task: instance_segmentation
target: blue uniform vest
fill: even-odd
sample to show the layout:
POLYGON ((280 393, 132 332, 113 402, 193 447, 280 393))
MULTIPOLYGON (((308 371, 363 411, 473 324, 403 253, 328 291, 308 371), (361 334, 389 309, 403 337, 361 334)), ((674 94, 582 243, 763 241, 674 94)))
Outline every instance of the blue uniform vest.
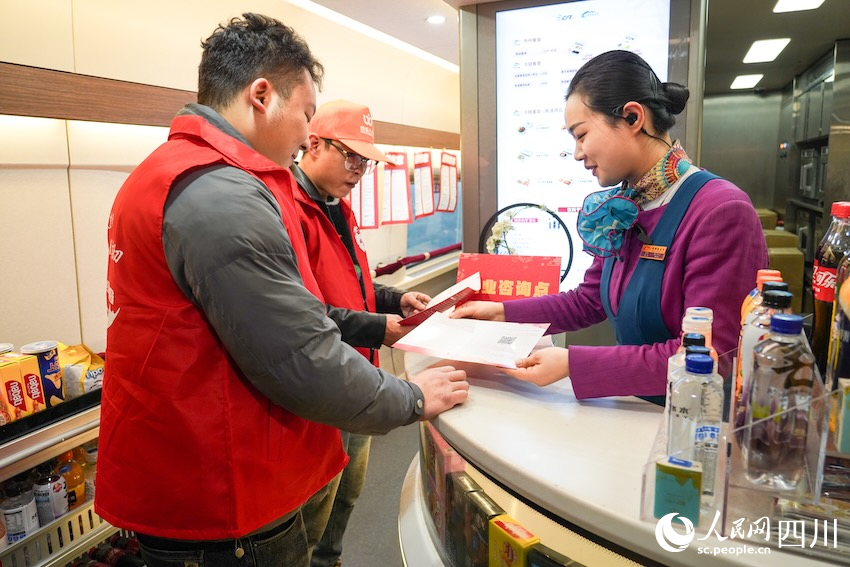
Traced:
MULTIPOLYGON (((661 307, 661 286, 666 262, 644 258, 639 260, 619 302, 617 315, 613 313, 610 300, 610 281, 615 259, 610 257, 604 261, 600 285, 601 301, 606 314, 614 329, 617 345, 638 345, 665 342, 678 336, 678 332, 668 329, 663 319, 661 307)), ((653 245, 670 247, 680 224, 697 192, 709 181, 718 177, 702 170, 686 178, 666 207, 657 225, 650 236, 653 245)), ((664 406, 665 396, 649 396, 640 398, 664 406)))

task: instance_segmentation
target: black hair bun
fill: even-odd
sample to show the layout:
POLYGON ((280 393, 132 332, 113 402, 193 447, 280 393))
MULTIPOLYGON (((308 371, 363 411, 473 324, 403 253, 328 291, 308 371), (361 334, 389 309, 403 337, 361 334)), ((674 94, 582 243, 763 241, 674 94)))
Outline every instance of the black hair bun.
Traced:
POLYGON ((678 83, 667 82, 662 84, 663 89, 668 101, 665 105, 672 115, 678 115, 684 110, 689 98, 689 92, 688 88, 678 83))

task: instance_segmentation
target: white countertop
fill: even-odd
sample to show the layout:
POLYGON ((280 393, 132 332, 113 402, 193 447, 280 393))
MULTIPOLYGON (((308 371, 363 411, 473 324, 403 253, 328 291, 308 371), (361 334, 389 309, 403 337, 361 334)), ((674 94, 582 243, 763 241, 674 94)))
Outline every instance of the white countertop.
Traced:
MULTIPOLYGON (((707 555, 698 548, 726 548, 757 547, 754 542, 738 539, 719 540, 712 536, 701 542, 702 533, 681 553, 672 553, 661 548, 655 538, 656 522, 640 520, 642 477, 662 415, 662 408, 632 397, 625 397, 578 401, 567 379, 544 388, 509 378, 496 368, 455 362, 454 366, 466 369, 471 387, 468 401, 431 421, 444 437, 468 462, 518 494, 557 515, 609 541, 666 565, 791 565, 798 567, 824 564, 808 557, 775 549, 760 555, 707 555)), ((447 363, 424 355, 405 353, 407 375, 415 374, 429 366, 447 363)))

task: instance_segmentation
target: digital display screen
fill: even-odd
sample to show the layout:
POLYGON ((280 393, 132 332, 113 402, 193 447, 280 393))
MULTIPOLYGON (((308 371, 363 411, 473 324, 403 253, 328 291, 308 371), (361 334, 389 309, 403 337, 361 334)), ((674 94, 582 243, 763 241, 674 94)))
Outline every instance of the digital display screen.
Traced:
MULTIPOLYGON (((577 212, 587 194, 604 189, 573 155, 575 144, 564 123, 565 96, 572 77, 583 64, 598 54, 614 49, 630 50, 644 58, 655 71, 661 81, 667 81, 670 28, 670 0, 579 0, 573 2, 496 12, 496 102, 498 163, 497 168, 497 207, 501 209, 516 203, 532 203, 546 206, 560 217, 569 230, 572 242, 572 262, 561 287, 562 291, 575 288, 581 281, 593 258, 583 251, 576 229, 577 212)), ((550 222, 551 238, 539 228, 522 237, 523 226, 514 226, 515 238, 523 241, 523 249, 515 253, 534 255, 562 255, 569 252, 553 251, 549 243, 563 240, 559 227, 550 222)))

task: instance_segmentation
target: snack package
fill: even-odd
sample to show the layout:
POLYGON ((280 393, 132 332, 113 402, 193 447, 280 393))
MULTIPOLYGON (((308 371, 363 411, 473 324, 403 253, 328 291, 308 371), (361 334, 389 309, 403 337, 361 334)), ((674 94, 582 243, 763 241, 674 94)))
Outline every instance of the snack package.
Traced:
POLYGON ((489 567, 527 567, 527 557, 529 549, 534 545, 540 543, 540 539, 518 523, 511 517, 505 514, 491 519, 489 523, 489 567))
POLYGON ((2 387, 0 394, 3 404, 2 418, 0 416, 1 426, 31 414, 33 410, 31 401, 26 397, 23 382, 17 362, 13 360, 8 360, 0 359, 0 383, 2 387))
POLYGON ((471 537, 471 525, 467 494, 481 490, 480 486, 465 472, 453 472, 448 475, 446 518, 446 543, 445 547, 447 555, 456 567, 461 567, 465 566, 467 554, 466 543, 471 537))
POLYGON ((468 521, 471 527, 465 535, 469 538, 465 543, 466 556, 464 565, 468 567, 489 567, 489 523, 491 518, 505 514, 504 510, 483 491, 479 490, 466 493, 468 521))
MULTIPOLYGON (((465 464, 462 458, 444 439, 429 421, 426 426, 430 438, 433 444, 433 486, 425 486, 425 493, 427 498, 428 506, 440 544, 445 547, 446 537, 447 475, 453 472, 459 472, 464 470, 465 464)), ((430 472, 431 466, 428 462, 430 472)), ((432 482, 429 477, 428 482, 432 482)))
MULTIPOLYGON (((18 371, 26 401, 26 412, 16 417, 23 417, 41 411, 47 407, 47 402, 44 391, 43 380, 37 357, 25 354, 11 352, 0 355, 0 362, 12 362, 18 366, 18 371)), ((11 383, 6 386, 7 382, 4 376, 4 387, 14 387, 11 383)), ((14 376, 11 372, 5 376, 14 376)), ((7 389, 7 394, 14 396, 7 389)))
POLYGON ((104 360, 82 344, 69 346, 59 343, 59 364, 64 376, 66 399, 71 399, 101 388, 103 376, 104 360))

